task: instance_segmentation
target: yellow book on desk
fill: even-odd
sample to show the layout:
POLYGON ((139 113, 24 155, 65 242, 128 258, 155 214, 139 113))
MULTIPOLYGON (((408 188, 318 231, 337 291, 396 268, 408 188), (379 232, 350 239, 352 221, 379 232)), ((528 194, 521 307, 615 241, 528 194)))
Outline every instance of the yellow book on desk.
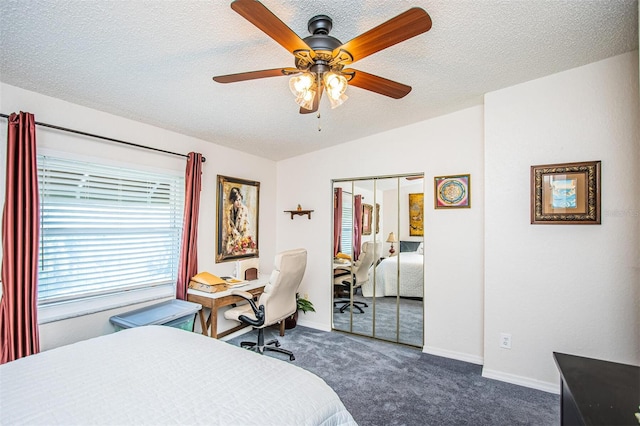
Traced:
POLYGON ((201 291, 208 293, 215 293, 224 291, 229 289, 229 285, 225 283, 213 285, 205 284, 191 280, 189 283, 189 288, 201 291))
POLYGON ((207 272, 201 272, 191 278, 192 281, 208 285, 217 285, 226 284, 225 280, 217 276, 207 272))
POLYGON ((207 272, 201 272, 196 275, 192 277, 189 283, 189 288, 191 288, 209 293, 221 292, 227 290, 229 287, 226 281, 219 277, 215 275, 211 274, 207 272))

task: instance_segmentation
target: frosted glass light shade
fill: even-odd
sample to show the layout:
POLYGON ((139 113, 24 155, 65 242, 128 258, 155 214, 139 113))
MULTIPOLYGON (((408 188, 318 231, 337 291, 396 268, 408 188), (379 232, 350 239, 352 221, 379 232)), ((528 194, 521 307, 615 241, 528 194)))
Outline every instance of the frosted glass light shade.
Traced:
POLYGON ((323 79, 329 101, 330 99, 331 108, 335 108, 341 105, 349 98, 344 94, 347 88, 348 84, 346 78, 342 75, 331 71, 324 74, 323 79))
POLYGON ((310 111, 313 107, 313 102, 316 96, 315 79, 315 74, 307 72, 302 74, 294 76, 290 79, 289 84, 290 89, 296 98, 295 100, 298 105, 310 111))
POLYGON ((311 89, 304 92, 300 95, 296 97, 295 102, 301 107, 310 111, 313 107, 313 103, 316 95, 315 89, 311 89))

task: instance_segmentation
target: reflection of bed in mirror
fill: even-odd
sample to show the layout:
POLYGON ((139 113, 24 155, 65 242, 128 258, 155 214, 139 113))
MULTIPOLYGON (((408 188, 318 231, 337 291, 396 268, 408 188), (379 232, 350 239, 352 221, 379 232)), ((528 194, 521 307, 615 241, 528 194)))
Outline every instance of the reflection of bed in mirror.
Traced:
MULTIPOLYGON (((422 298, 424 281, 423 274, 423 268, 424 260, 422 246, 421 242, 400 241, 400 254, 383 259, 375 268, 375 297, 392 296, 398 296, 398 259, 400 262, 400 297, 422 298)), ((362 286, 362 293, 364 297, 374 297, 373 279, 362 286)), ((373 276, 373 272, 369 276, 373 276)))

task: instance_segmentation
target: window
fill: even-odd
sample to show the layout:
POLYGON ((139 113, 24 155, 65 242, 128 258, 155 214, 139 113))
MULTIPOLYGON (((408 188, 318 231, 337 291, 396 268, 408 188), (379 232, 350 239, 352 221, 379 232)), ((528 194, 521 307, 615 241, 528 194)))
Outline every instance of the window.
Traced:
POLYGON ((344 191, 342 193, 342 222, 340 248, 341 252, 352 256, 353 249, 353 198, 352 194, 344 191))
POLYGON ((120 293, 130 290, 161 286, 175 286, 179 261, 184 199, 184 178, 180 176, 114 167, 42 156, 38 156, 38 174, 40 198, 40 238, 38 300, 39 306, 120 293))

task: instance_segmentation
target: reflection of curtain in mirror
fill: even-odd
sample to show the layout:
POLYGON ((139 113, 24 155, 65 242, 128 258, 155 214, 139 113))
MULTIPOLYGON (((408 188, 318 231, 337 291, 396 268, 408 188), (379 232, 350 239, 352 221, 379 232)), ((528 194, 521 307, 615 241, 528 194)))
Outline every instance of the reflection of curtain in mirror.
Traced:
POLYGON ((342 221, 342 188, 334 188, 334 210, 333 215, 334 219, 333 228, 333 244, 334 258, 340 250, 341 235, 342 221))
POLYGON ((353 260, 356 261, 358 260, 361 250, 362 230, 362 195, 356 195, 354 202, 354 213, 355 211, 354 223, 353 230, 354 228, 353 249, 353 260))

